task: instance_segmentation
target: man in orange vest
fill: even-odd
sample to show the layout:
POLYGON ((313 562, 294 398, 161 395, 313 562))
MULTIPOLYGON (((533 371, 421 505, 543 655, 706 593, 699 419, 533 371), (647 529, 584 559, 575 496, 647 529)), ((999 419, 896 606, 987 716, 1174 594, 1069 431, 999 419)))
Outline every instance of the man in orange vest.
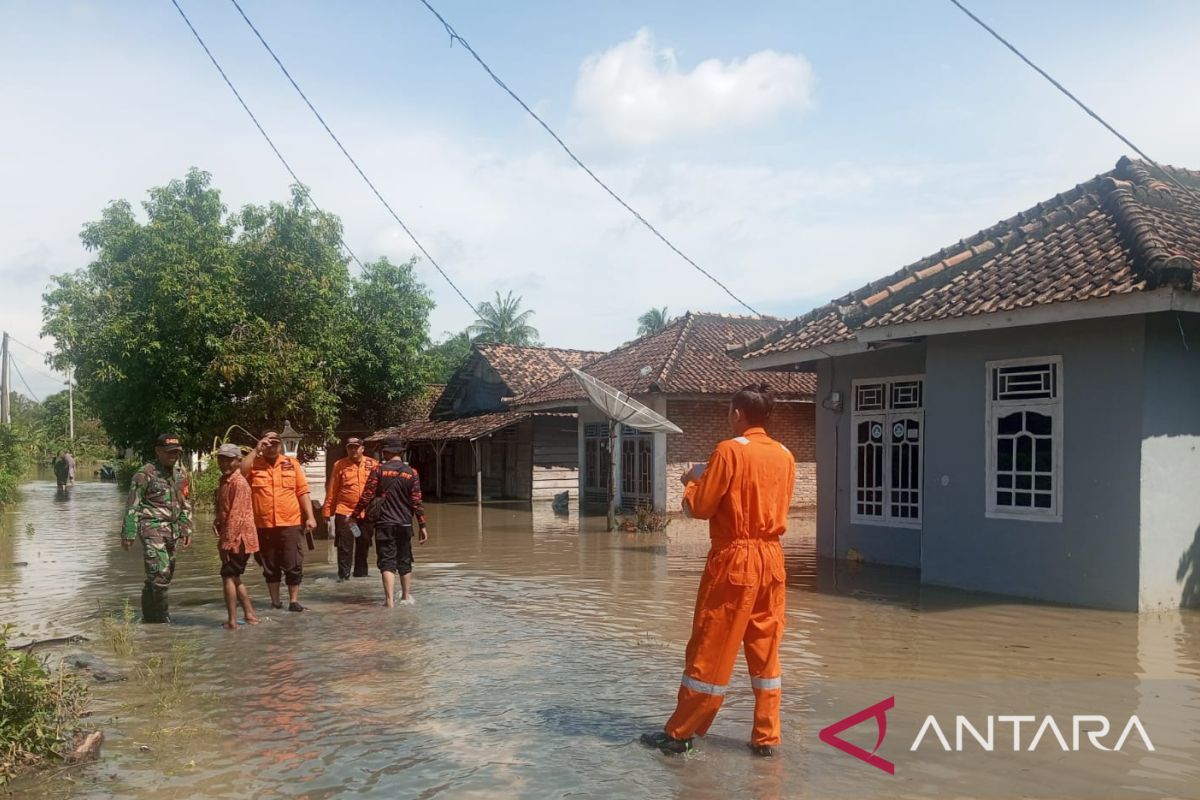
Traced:
POLYGON ((302 465, 296 458, 282 453, 280 435, 273 431, 267 433, 242 461, 240 470, 250 483, 254 518, 259 540, 259 551, 255 556, 262 567, 273 608, 281 609, 280 586, 281 577, 287 586, 289 599, 288 611, 300 612, 305 610, 299 601, 299 592, 303 574, 304 551, 302 525, 309 531, 316 529, 316 519, 302 465))
POLYGON ((661 731, 642 735, 642 743, 673 755, 690 751, 694 734, 705 735, 715 718, 729 684, 739 647, 743 646, 755 697, 754 723, 749 747, 756 756, 773 756, 780 739, 781 674, 778 653, 784 627, 786 590, 784 560, 779 538, 784 533, 795 479, 795 463, 792 454, 764 431, 775 401, 766 383, 743 388, 733 396, 727 418, 735 437, 719 443, 707 463, 694 466, 682 479, 685 485, 684 509, 691 517, 709 520, 711 547, 700 585, 676 709, 661 731))
POLYGON ((360 437, 351 437, 346 440, 347 456, 334 463, 324 503, 324 517, 335 519, 335 542, 337 553, 338 582, 350 580, 353 565, 353 577, 366 577, 368 573, 368 558, 374 526, 365 520, 357 522, 361 534, 355 536, 352 531, 353 515, 366 483, 367 478, 378 464, 376 460, 364 454, 364 443, 360 437))

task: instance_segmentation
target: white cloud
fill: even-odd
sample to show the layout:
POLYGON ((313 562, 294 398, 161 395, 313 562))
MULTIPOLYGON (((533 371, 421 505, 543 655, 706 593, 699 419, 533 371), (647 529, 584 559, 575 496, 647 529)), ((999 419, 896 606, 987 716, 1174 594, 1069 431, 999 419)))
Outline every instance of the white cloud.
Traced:
POLYGON ((644 145, 695 135, 750 127, 768 121, 785 109, 803 110, 811 105, 815 78, 812 68, 804 56, 765 50, 727 62, 707 58, 688 73, 680 70, 674 49, 658 47, 651 32, 643 28, 631 39, 583 61, 575 90, 575 110, 613 139, 623 144, 644 145))

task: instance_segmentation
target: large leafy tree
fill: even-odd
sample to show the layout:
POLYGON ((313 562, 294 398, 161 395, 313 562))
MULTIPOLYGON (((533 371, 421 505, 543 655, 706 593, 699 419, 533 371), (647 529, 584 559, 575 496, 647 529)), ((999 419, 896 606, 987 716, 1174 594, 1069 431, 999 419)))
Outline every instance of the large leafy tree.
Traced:
POLYGON ((657 333, 666 327, 670 321, 668 314, 668 308, 665 306, 661 308, 652 308, 641 315, 638 319, 638 336, 643 336, 657 333))
POLYGON ((429 367, 429 379, 432 383, 441 384, 447 383, 460 366, 465 362, 471 353, 472 345, 472 340, 470 335, 466 330, 457 334, 446 334, 443 340, 432 345, 426 350, 426 356, 429 367))
POLYGON ((477 341, 524 346, 540 345, 538 330, 529 324, 529 319, 535 313, 531 310, 521 310, 522 297, 514 297, 511 291, 503 297, 497 292, 493 301, 485 301, 479 304, 478 311, 479 318, 468 328, 468 333, 475 337, 477 341))
POLYGON ((377 428, 402 422, 406 416, 408 401, 422 393, 429 378, 429 363, 424 353, 428 345, 428 316, 434 305, 426 287, 415 277, 416 258, 398 265, 382 259, 365 265, 362 275, 352 280, 352 304, 355 338, 351 351, 346 401, 366 423, 377 428))
POLYGON ((288 202, 249 207, 229 216, 208 174, 193 168, 186 177, 150 191, 142 222, 127 201, 110 203, 98 220, 83 227, 82 241, 96 257, 85 269, 55 277, 44 297, 44 331, 56 340, 55 366, 73 366, 77 385, 115 442, 145 447, 162 430, 177 429, 192 445, 200 445, 235 422, 251 427, 277 423, 288 417, 298 429, 329 432, 335 423, 349 355, 349 273, 339 250, 341 229, 336 217, 314 211, 298 188, 288 202))

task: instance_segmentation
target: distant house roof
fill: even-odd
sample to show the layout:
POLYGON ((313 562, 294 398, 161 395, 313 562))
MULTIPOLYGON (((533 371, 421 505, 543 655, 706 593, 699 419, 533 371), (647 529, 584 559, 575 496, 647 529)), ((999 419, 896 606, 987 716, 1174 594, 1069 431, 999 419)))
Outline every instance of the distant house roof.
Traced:
POLYGON ((750 359, 817 348, 852 341, 865 331, 897 325, 937 321, 1116 296, 1163 288, 1200 292, 1200 172, 1168 167, 1169 174, 1192 191, 1184 191, 1144 162, 1121 158, 1115 168, 890 275, 759 336, 745 339, 730 350, 735 357, 750 359))
MULTIPOLYGON (((726 352, 727 345, 777 329, 781 320, 689 312, 660 331, 637 339, 587 364, 582 370, 630 395, 642 395, 653 392, 676 394, 709 394, 730 395, 754 380, 763 380, 770 384, 779 396, 788 399, 811 399, 816 389, 811 375, 793 372, 764 372, 749 374, 726 352)), ((521 408, 584 400, 585 395, 570 373, 554 382, 512 399, 512 407, 521 408)))
POLYGON ((563 416, 561 415, 537 415, 526 412, 504 411, 447 420, 421 420, 377 431, 366 440, 372 442, 391 437, 398 437, 408 444, 420 442, 451 441, 471 441, 503 429, 534 416, 563 416))
POLYGON ((569 373, 569 367, 578 367, 602 355, 598 352, 541 347, 528 347, 489 343, 475 343, 468 359, 457 369, 427 417, 442 418, 502 410, 502 398, 530 391, 569 373))

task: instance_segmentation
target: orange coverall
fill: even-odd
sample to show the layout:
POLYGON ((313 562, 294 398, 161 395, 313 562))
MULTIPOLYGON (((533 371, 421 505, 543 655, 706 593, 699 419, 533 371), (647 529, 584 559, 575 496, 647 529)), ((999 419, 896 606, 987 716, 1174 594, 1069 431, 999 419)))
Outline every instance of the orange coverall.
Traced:
POLYGON ((778 652, 784 628, 786 593, 784 560, 779 538, 785 531, 795 475, 793 454, 759 427, 751 427, 742 436, 719 443, 701 478, 686 485, 684 502, 692 517, 709 520, 711 547, 697 596, 691 637, 687 646, 685 668, 678 695, 677 708, 664 727, 665 733, 679 740, 706 734, 719 709, 730 681, 739 646, 743 645, 756 702, 751 745, 777 745, 781 739, 780 709, 781 682, 778 652))

